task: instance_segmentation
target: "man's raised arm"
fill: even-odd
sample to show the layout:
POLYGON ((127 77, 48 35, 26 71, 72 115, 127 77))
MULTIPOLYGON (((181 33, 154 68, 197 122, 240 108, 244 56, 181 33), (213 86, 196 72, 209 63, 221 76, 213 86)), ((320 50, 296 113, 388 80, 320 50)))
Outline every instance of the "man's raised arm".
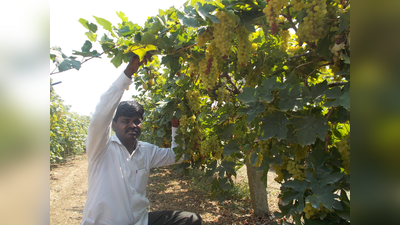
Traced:
POLYGON ((94 113, 92 116, 88 130, 86 148, 88 159, 89 161, 93 161, 99 158, 103 154, 110 139, 111 125, 112 120, 117 107, 121 100, 123 94, 126 89, 132 82, 131 78, 133 74, 137 72, 138 68, 144 63, 151 59, 151 54, 146 54, 145 58, 140 62, 138 56, 134 56, 130 61, 128 65, 124 71, 114 82, 104 94, 100 97, 100 101, 97 105, 94 113))

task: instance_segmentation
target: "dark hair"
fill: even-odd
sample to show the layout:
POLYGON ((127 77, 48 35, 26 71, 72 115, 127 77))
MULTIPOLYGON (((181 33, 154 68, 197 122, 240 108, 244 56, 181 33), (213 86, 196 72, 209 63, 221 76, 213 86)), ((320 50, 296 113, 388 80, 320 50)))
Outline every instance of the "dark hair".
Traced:
POLYGON ((116 122, 117 122, 118 117, 123 116, 128 117, 132 117, 136 114, 139 114, 142 119, 143 119, 144 110, 143 106, 139 103, 135 101, 122 101, 118 106, 118 107, 113 120, 116 122))

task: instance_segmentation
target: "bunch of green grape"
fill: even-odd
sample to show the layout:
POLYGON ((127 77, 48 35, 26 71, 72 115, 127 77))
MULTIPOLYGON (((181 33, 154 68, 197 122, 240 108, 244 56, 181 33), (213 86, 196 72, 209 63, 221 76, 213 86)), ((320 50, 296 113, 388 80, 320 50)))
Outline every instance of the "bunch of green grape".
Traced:
POLYGON ((185 134, 186 132, 186 131, 188 124, 188 119, 186 115, 181 115, 181 116, 179 120, 179 127, 182 133, 185 134))
POLYGON ((189 107, 192 111, 192 112, 196 113, 200 112, 200 94, 199 90, 189 90, 186 94, 186 98, 188 99, 188 103, 189 107))
POLYGON ((284 176, 282 172, 283 169, 284 171, 287 167, 288 163, 288 158, 285 156, 282 157, 282 158, 284 162, 282 165, 278 165, 274 163, 273 163, 272 167, 276 174, 278 175, 274 180, 278 182, 282 182, 284 180, 284 176))
POLYGON ((188 61, 189 69, 189 73, 192 74, 198 74, 199 72, 199 66, 197 64, 196 65, 194 61, 188 61))
POLYGON ((217 45, 215 40, 212 40, 210 44, 207 44, 206 53, 206 57, 202 60, 201 60, 199 64, 200 69, 200 77, 203 83, 205 89, 212 89, 215 85, 215 84, 218 79, 219 75, 218 62, 217 58, 219 54, 219 49, 217 45))
POLYGON ((208 157, 211 152, 216 154, 215 155, 214 157, 217 159, 221 159, 222 152, 222 148, 220 146, 218 141, 218 137, 215 135, 213 135, 208 138, 202 141, 201 144, 200 152, 201 156, 203 156, 208 157))
POLYGON ((304 169, 305 169, 301 162, 303 161, 296 159, 294 160, 289 160, 286 168, 289 173, 292 174, 292 177, 301 181, 305 179, 305 174, 304 169))
POLYGON ((252 48, 252 43, 249 39, 250 32, 244 27, 238 27, 236 31, 236 33, 238 40, 238 51, 237 55, 238 59, 238 66, 243 67, 247 65, 251 56, 252 48))
POLYGON ((245 78, 245 87, 253 87, 253 88, 257 85, 259 80, 259 76, 260 74, 255 72, 254 70, 246 70, 245 72, 244 70, 245 78))
POLYGON ((223 102, 228 102, 230 94, 230 92, 224 87, 223 86, 219 87, 216 91, 218 104, 220 105, 223 102))
POLYGON ((305 0, 291 0, 290 4, 293 6, 293 10, 294 12, 299 11, 300 11, 304 8, 305 2, 305 0))
POLYGON ((269 150, 270 140, 262 140, 258 141, 258 144, 260 148, 260 153, 258 153, 258 157, 255 165, 256 167, 260 167, 263 160, 263 158, 264 154, 268 153, 269 150))
POLYGON ((289 0, 267 0, 267 5, 263 10, 267 18, 267 22, 268 22, 271 28, 271 33, 274 34, 276 33, 278 28, 277 21, 276 21, 280 14, 282 8, 288 6, 289 2, 289 0))
POLYGON ((308 146, 304 146, 304 147, 300 145, 296 145, 295 148, 295 157, 298 159, 305 159, 307 155, 308 151, 308 146))
POLYGON ((303 18, 303 22, 299 24, 297 32, 298 38, 299 36, 298 42, 301 43, 309 41, 313 41, 317 40, 322 37, 323 37, 326 32, 326 30, 324 27, 327 12, 327 7, 326 0, 313 0, 311 3, 307 3, 303 6, 306 8, 307 16, 303 18))
POLYGON ((281 42, 280 49, 282 52, 286 52, 289 46, 290 35, 290 31, 288 30, 281 30, 279 31, 279 35, 281 38, 281 42))
POLYGON ((231 41, 233 40, 234 36, 234 30, 237 25, 236 21, 233 19, 226 13, 222 11, 217 11, 216 16, 220 21, 220 23, 215 23, 213 24, 214 30, 213 35, 216 43, 221 52, 222 56, 229 56, 231 51, 231 41))
POLYGON ((349 133, 346 137, 337 143, 336 144, 341 155, 341 157, 344 169, 345 172, 350 175, 350 135, 349 133))
POLYGON ((320 209, 315 209, 317 208, 312 207, 311 203, 306 203, 304 208, 303 211, 304 213, 305 211, 305 216, 308 220, 309 219, 314 216, 316 216, 322 213, 328 213, 331 211, 324 207, 324 206, 321 202, 320 205, 320 209))
POLYGON ((210 29, 211 28, 207 28, 207 29, 203 34, 199 36, 200 35, 197 35, 196 42, 197 42, 197 46, 200 47, 204 46, 207 42, 213 38, 213 34, 210 29))

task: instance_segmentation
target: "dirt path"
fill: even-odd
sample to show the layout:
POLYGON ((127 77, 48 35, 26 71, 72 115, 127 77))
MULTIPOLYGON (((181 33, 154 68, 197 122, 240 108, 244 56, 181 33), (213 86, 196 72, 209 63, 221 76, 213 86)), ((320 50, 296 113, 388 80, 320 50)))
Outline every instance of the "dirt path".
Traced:
MULTIPOLYGON (((190 177, 185 177, 177 174, 169 167, 152 169, 147 191, 147 196, 150 201, 150 211, 165 210, 184 210, 199 213, 206 224, 254 224, 259 221, 262 224, 268 224, 269 218, 255 218, 251 209, 251 201, 245 198, 238 200, 229 200, 222 202, 214 201, 210 201, 209 194, 204 191, 208 189, 209 184, 203 181, 197 181, 190 177)), ((86 201, 87 181, 87 164, 86 155, 80 155, 71 160, 63 165, 55 166, 50 170, 50 224, 55 225, 63 224, 74 225, 79 225, 82 218, 83 207, 86 201)), ((268 179, 269 208, 272 212, 278 210, 277 199, 279 192, 280 185, 273 180, 276 175, 270 171, 268 179)), ((247 182, 247 178, 245 166, 239 172, 235 182, 240 183, 247 182)), ((238 191, 246 191, 245 187, 238 191)), ((207 179, 198 176, 197 179, 207 179)))

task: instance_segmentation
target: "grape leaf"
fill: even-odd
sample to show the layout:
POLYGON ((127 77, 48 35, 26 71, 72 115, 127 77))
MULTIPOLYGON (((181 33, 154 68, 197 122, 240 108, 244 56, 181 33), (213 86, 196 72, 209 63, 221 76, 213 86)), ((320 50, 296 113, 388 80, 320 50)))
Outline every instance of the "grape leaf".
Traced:
POLYGON ((223 152, 224 156, 228 156, 232 154, 234 154, 234 153, 239 151, 238 140, 233 140, 228 143, 228 144, 223 147, 223 152))
POLYGON ((228 124, 228 125, 224 127, 222 133, 221 137, 226 140, 230 140, 231 139, 231 135, 232 135, 235 128, 235 124, 228 124))
POLYGON ((337 34, 341 33, 344 30, 349 27, 350 13, 351 12, 345 12, 347 13, 343 13, 340 17, 339 22, 340 23, 339 28, 337 32, 337 34))
POLYGON ((257 153, 253 152, 251 155, 250 160, 251 164, 254 166, 256 163, 258 159, 258 157, 257 153))
POLYGON ((94 33, 97 31, 97 25, 92 23, 88 24, 90 23, 86 20, 82 18, 80 18, 79 21, 83 26, 89 30, 94 33))
POLYGON ((261 126, 262 135, 261 140, 266 140, 275 136, 277 136, 278 141, 286 138, 288 130, 286 126, 286 124, 290 123, 286 117, 282 112, 275 112, 274 114, 270 114, 265 117, 259 120, 263 122, 261 126))
POLYGON ((316 140, 316 134, 321 140, 325 140, 325 136, 327 131, 329 130, 329 126, 326 125, 327 119, 322 117, 320 118, 315 118, 315 114, 314 116, 310 116, 304 117, 304 120, 299 123, 296 127, 297 128, 297 132, 295 134, 300 144, 303 146, 314 144, 316 140))
POLYGON ((333 43, 331 39, 332 35, 336 32, 329 32, 324 38, 320 39, 319 39, 317 47, 316 52, 317 53, 322 56, 328 61, 329 61, 331 56, 332 56, 332 51, 331 53, 329 45, 333 44, 333 43))
POLYGON ((104 29, 110 32, 113 37, 117 37, 116 36, 113 32, 112 29, 112 25, 110 21, 109 23, 109 21, 99 17, 93 16, 96 20, 99 25, 103 26, 104 29))
POLYGON ((314 191, 314 194, 306 197, 306 202, 311 203, 312 207, 317 208, 315 209, 320 209, 321 205, 321 203, 329 210, 337 209, 338 210, 343 210, 343 208, 339 201, 335 200, 335 199, 340 197, 337 195, 332 193, 335 187, 333 186, 325 186, 324 188, 314 191))
POLYGON ((247 114, 247 119, 246 119, 248 123, 250 123, 257 117, 259 113, 264 112, 265 109, 265 105, 259 102, 254 102, 250 103, 248 108, 243 108, 239 109, 239 112, 242 113, 247 114))
POLYGON ((293 86, 287 86, 286 88, 279 92, 280 99, 279 106, 281 110, 285 111, 289 110, 293 110, 297 107, 299 108, 301 101, 302 103, 301 88, 300 84, 297 84, 293 86))
POLYGON ((124 13, 121 11, 117 12, 116 12, 118 16, 123 22, 127 22, 128 21, 128 17, 126 17, 124 13))
POLYGON ((257 99, 256 89, 249 87, 244 87, 243 90, 243 92, 237 95, 237 99, 238 99, 244 103, 249 104, 247 103, 255 102, 257 99))
POLYGON ((323 93, 329 89, 329 88, 325 79, 322 83, 319 83, 313 86, 311 86, 311 95, 317 105, 318 104, 323 101, 322 96, 325 94, 323 93))
POLYGON ((199 2, 197 2, 198 8, 198 12, 205 17, 209 18, 214 23, 220 23, 220 20, 215 16, 210 14, 210 12, 213 12, 217 7, 210 4, 205 4, 203 5, 199 2))
POLYGON ((123 56, 122 52, 120 51, 118 51, 118 52, 111 61, 112 64, 117 68, 122 64, 123 56))

